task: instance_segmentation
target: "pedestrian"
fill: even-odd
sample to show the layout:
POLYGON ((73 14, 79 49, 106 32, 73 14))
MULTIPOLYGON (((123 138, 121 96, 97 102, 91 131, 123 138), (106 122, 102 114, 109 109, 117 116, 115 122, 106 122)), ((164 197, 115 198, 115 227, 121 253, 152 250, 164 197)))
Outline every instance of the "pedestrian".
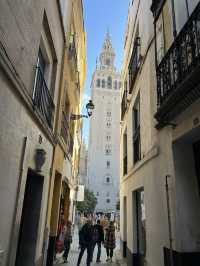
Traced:
POLYGON ((68 221, 65 227, 65 231, 64 246, 64 252, 63 257, 64 263, 65 263, 69 262, 67 261, 69 252, 70 251, 70 247, 72 242, 72 225, 71 221, 68 221))
POLYGON ((93 227, 93 243, 92 254, 92 258, 93 260, 93 255, 96 244, 97 245, 98 249, 96 262, 99 263, 102 261, 100 259, 101 255, 101 245, 104 241, 104 232, 103 227, 100 223, 100 220, 97 220, 97 225, 96 223, 93 227))
POLYGON ((81 260, 86 249, 87 251, 87 258, 86 265, 89 266, 90 266, 92 258, 92 245, 93 231, 92 220, 90 219, 88 219, 86 223, 82 228, 79 234, 79 239, 80 251, 78 259, 77 266, 79 266, 81 262, 81 260))
POLYGON ((106 249, 107 256, 107 260, 105 261, 109 262, 108 261, 112 262, 113 252, 113 251, 116 246, 115 232, 115 228, 113 222, 111 221, 109 225, 106 229, 105 231, 106 231, 105 235, 104 246, 106 249))

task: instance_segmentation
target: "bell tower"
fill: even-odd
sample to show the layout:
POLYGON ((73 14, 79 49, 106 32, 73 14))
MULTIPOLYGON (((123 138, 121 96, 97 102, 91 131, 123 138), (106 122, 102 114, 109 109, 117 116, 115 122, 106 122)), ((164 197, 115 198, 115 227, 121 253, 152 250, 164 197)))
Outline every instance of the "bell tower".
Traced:
POLYGON ((100 68, 101 70, 106 69, 110 69, 115 70, 114 63, 115 57, 115 53, 113 48, 112 45, 110 36, 109 31, 107 31, 105 39, 103 45, 102 51, 100 55, 100 68))

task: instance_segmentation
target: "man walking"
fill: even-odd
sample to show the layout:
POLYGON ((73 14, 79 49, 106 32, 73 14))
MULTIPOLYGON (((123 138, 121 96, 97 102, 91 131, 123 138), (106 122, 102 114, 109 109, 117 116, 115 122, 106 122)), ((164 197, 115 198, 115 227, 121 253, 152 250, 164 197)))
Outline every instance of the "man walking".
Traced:
POLYGON ((101 245, 104 241, 104 232, 103 227, 100 223, 100 220, 97 220, 97 225, 96 223, 93 227, 93 244, 92 253, 92 257, 93 259, 93 255, 96 244, 98 248, 98 249, 96 262, 99 263, 102 261, 100 260, 101 254, 101 245))
POLYGON ((87 249, 87 260, 86 265, 89 266, 90 266, 92 258, 92 253, 93 247, 92 242, 93 244, 93 228, 91 219, 88 219, 85 225, 84 225, 80 231, 79 238, 80 251, 78 259, 77 266, 79 266, 81 262, 81 260, 86 249, 87 249))

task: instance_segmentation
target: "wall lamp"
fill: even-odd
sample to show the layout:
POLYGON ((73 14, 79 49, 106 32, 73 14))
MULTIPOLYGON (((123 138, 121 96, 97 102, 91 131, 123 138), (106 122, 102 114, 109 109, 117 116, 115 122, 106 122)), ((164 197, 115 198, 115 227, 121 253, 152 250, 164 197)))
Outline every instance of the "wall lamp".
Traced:
POLYGON ((95 107, 92 101, 93 100, 89 100, 89 101, 86 105, 87 115, 79 114, 71 114, 70 117, 71 120, 78 120, 82 118, 90 118, 88 117, 92 116, 93 111, 95 107))

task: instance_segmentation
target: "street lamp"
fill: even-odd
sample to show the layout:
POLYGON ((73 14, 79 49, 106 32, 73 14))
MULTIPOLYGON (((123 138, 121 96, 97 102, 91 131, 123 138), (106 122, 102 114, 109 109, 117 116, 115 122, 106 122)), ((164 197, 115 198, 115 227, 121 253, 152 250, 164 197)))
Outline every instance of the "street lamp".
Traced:
POLYGON ((87 114, 88 115, 76 114, 71 114, 70 117, 71 120, 77 120, 83 118, 88 118, 93 115, 92 114, 92 113, 95 107, 92 101, 93 100, 88 100, 90 101, 86 104, 87 114))

